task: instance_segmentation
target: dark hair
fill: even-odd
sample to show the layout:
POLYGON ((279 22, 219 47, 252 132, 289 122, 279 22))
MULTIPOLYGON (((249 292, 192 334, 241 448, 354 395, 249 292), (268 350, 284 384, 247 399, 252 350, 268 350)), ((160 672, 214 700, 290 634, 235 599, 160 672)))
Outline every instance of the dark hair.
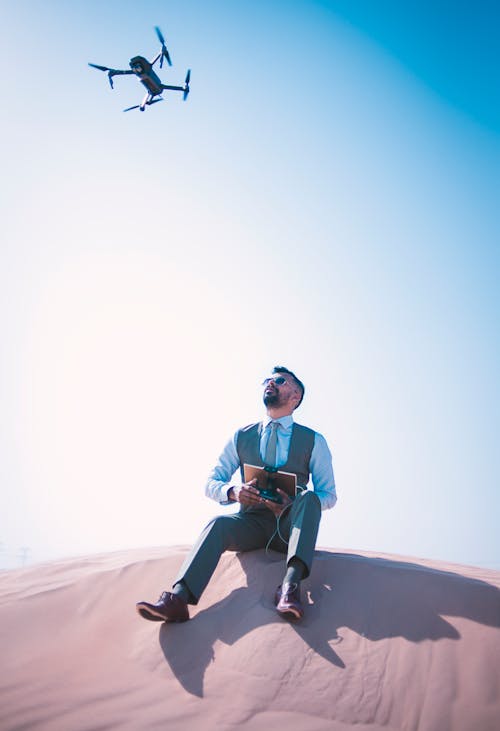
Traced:
POLYGON ((274 366, 272 373, 283 373, 287 374, 292 377, 293 381, 299 388, 301 392, 301 397, 296 407, 294 408, 298 408, 302 402, 304 396, 305 390, 304 384, 300 380, 292 371, 287 368, 283 366, 274 366))

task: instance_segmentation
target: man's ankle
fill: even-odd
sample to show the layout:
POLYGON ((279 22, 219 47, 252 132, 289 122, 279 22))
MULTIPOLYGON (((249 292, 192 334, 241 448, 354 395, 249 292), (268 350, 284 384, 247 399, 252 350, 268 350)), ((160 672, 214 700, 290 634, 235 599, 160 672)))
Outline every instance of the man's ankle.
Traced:
POLYGON ((286 573, 282 583, 285 584, 299 584, 306 574, 307 570, 305 565, 301 559, 295 557, 290 560, 288 564, 286 573))
POLYGON ((175 584, 172 590, 172 593, 182 599, 186 604, 190 603, 191 594, 189 590, 182 580, 175 584))

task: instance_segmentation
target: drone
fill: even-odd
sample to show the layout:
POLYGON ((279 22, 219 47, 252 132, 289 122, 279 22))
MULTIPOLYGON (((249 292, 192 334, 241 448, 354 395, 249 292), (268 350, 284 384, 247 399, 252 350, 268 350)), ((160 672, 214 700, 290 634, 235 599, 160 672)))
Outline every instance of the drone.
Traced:
POLYGON ((147 90, 147 92, 141 103, 127 108, 122 111, 126 112, 135 109, 140 109, 141 112, 145 111, 146 106, 152 105, 164 99, 161 95, 164 90, 183 91, 183 100, 186 100, 190 90, 190 68, 187 72, 184 84, 181 86, 167 85, 163 84, 158 76, 153 69, 154 64, 159 60, 162 69, 164 58, 170 67, 172 64, 171 59, 166 46, 165 40, 159 27, 155 27, 156 33, 161 44, 161 50, 151 62, 141 56, 136 56, 130 59, 130 70, 121 70, 95 64, 89 63, 90 66, 99 70, 108 72, 108 77, 111 88, 113 89, 113 77, 117 75, 136 75, 147 90))

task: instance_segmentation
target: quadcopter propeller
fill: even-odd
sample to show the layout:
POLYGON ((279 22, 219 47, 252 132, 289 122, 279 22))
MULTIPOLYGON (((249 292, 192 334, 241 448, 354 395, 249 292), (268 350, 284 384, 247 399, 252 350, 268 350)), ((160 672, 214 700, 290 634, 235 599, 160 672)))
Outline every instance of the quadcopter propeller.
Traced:
POLYGON ((190 81, 191 70, 189 69, 188 69, 185 80, 185 85, 183 97, 183 101, 186 101, 188 95, 190 91, 189 85, 190 81))
POLYGON ((167 58, 166 59, 170 67, 172 64, 166 45, 165 40, 161 32, 160 28, 156 25, 155 30, 158 38, 162 46, 162 55, 160 59, 160 69, 163 65, 163 58, 167 58))
POLYGON ((111 68, 100 65, 94 64, 89 62, 88 65, 99 70, 106 71, 110 71, 113 69, 109 69, 111 68))
POLYGON ((89 62, 88 65, 99 70, 108 72, 108 78, 110 85, 112 89, 114 88, 112 78, 114 70, 108 67, 103 66, 95 64, 89 62))
MULTIPOLYGON (((141 109, 143 112, 145 108, 146 107, 140 104, 139 105, 135 105, 125 109, 122 111, 127 112, 136 109, 141 109)), ((151 105, 158 102, 163 101, 163 97, 159 97, 161 98, 155 99, 149 102, 146 102, 146 105, 151 105)))

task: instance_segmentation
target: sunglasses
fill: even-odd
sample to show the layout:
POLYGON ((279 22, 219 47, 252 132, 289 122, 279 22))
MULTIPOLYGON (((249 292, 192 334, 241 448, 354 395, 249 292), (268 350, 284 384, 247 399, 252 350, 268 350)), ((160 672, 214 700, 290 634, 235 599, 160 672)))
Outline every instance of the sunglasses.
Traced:
POLYGON ((263 386, 267 386, 268 384, 272 382, 276 385, 280 386, 286 383, 287 383, 287 379, 281 376, 276 376, 278 377, 269 377, 265 379, 264 380, 262 384, 263 386))

